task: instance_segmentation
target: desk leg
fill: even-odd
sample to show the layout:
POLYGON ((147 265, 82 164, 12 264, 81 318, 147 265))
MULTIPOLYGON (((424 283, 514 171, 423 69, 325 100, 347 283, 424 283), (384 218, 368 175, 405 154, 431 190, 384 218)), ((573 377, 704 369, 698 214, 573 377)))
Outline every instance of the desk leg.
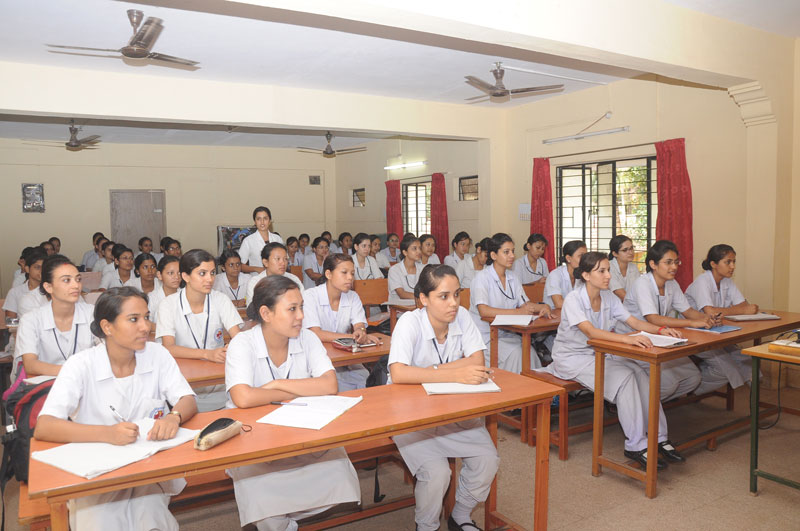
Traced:
POLYGON ((50 504, 50 509, 51 531, 69 531, 69 522, 66 502, 55 502, 50 504))
POLYGON ((549 458, 550 448, 550 414, 551 398, 543 402, 531 407, 535 407, 537 411, 537 429, 536 458, 534 502, 534 529, 538 531, 547 529, 548 505, 549 458))
POLYGON ((651 363, 650 368, 648 422, 648 444, 646 478, 646 496, 653 499, 656 495, 657 473, 658 447, 658 432, 660 397, 661 363, 651 363))
POLYGON ((758 467, 758 447, 759 435, 758 431, 760 387, 759 379, 760 363, 760 358, 756 356, 752 356, 752 375, 750 411, 751 423, 750 466, 750 491, 752 495, 757 495, 757 476, 756 472, 758 467))
POLYGON ((397 318, 397 310, 394 308, 390 308, 390 331, 394 332, 393 331, 396 324, 397 318))
POLYGON ((530 373, 531 366, 530 362, 531 358, 531 332, 526 332, 522 334, 522 374, 530 373))
POLYGON ((490 329, 490 366, 497 368, 499 361, 499 333, 497 327, 492 326, 490 329))
MULTIPOLYGON (((486 500, 484 509, 485 519, 484 528, 488 530, 497 528, 504 523, 496 520, 493 515, 497 510, 497 477, 495 476, 492 481, 489 494, 486 500)), ((490 415, 485 418, 486 429, 489 433, 493 443, 497 448, 497 415, 490 415)))
MULTIPOLYGON (((532 436, 531 430, 533 429, 531 418, 534 406, 522 408, 520 434, 522 443, 527 444, 532 436)), ((521 374, 525 375, 530 373, 531 367, 531 333, 522 333, 522 347, 521 374)))
MULTIPOLYGON (((603 432, 604 424, 603 420, 604 412, 604 366, 605 354, 597 349, 595 352, 595 378, 594 401, 593 430, 592 467, 592 476, 599 476, 601 472, 601 467, 599 463, 599 458, 602 454, 603 448, 603 432)), ((541 438, 541 434, 537 434, 537 441, 541 438)))

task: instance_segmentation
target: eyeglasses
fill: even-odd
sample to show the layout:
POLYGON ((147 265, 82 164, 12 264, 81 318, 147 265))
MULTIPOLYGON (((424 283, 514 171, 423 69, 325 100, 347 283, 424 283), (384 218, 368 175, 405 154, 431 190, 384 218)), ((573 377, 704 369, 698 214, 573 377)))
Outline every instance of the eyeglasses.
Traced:
POLYGON ((618 252, 624 253, 631 252, 635 251, 635 247, 631 246, 630 247, 622 248, 620 248, 618 252))
POLYGON ((673 266, 671 265, 679 266, 681 265, 681 261, 679 260, 675 260, 667 259, 669 260, 664 260, 662 263, 668 266, 673 266))

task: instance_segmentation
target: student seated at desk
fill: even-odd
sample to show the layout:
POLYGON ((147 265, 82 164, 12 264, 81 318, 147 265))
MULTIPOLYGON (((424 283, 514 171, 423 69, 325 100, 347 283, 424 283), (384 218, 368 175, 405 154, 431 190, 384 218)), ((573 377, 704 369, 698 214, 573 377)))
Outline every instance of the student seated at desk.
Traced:
POLYGON ((298 238, 299 249, 298 250, 300 254, 300 264, 299 264, 302 268, 304 257, 305 256, 312 253, 311 247, 309 246, 311 241, 310 236, 306 233, 302 233, 298 238))
POLYGON ((159 286, 152 292, 148 295, 149 302, 148 307, 150 311, 149 320, 154 323, 153 330, 155 332, 155 324, 157 321, 157 315, 160 304, 165 298, 177 292, 180 287, 181 281, 179 266, 179 259, 172 256, 164 256, 158 263, 156 275, 159 281, 159 286))
POLYGON ((16 287, 26 282, 27 279, 25 271, 25 256, 35 248, 32 247, 25 247, 21 253, 19 258, 17 262, 19 269, 15 269, 12 284, 12 288, 16 287))
MULTIPOLYGON (((285 277, 269 276, 259 281, 255 287, 252 303, 248 307, 248 317, 257 321, 259 325, 236 336, 230 343, 226 361, 225 376, 228 395, 227 407, 249 408, 290 400, 299 396, 317 396, 337 393, 337 382, 333 366, 319 338, 312 332, 303 328, 303 298, 296 284, 285 277)), ((339 503, 360 502, 360 488, 357 475, 343 448, 339 447, 321 452, 231 469, 226 472, 233 479, 241 526, 253 523, 259 531, 295 531, 299 520, 324 511, 339 503)))
POLYGON ((110 272, 103 274, 99 289, 104 290, 113 287, 119 287, 126 286, 137 287, 136 279, 133 272, 134 266, 133 251, 122 244, 114 244, 112 252, 114 260, 114 269, 110 272))
POLYGON ((560 309, 567 294, 574 290, 580 281, 575 279, 573 272, 575 268, 579 265, 581 256, 587 251, 586 245, 583 241, 577 240, 566 242, 562 249, 562 258, 563 264, 552 271, 546 278, 545 286, 543 294, 545 303, 549 305, 551 309, 560 309))
POLYGON ((135 277, 127 283, 129 286, 134 287, 145 293, 148 297, 160 287, 160 282, 157 278, 157 264, 154 256, 148 253, 141 253, 133 260, 133 270, 135 277))
POLYGON ((445 257, 443 263, 456 269, 460 262, 471 256, 468 252, 471 242, 471 238, 467 232, 462 231, 457 233, 451 242, 453 252, 445 257))
POLYGON ((412 235, 405 235, 399 246, 401 259, 388 270, 388 303, 399 305, 414 305, 414 289, 422 268, 418 266, 421 254, 420 240, 412 235))
POLYGON ((253 218, 257 230, 244 239, 239 249, 239 253, 242 260, 242 272, 254 275, 264 270, 261 261, 261 252, 265 244, 273 242, 283 243, 283 239, 277 234, 269 231, 272 218, 270 209, 264 206, 259 206, 253 210, 253 218))
POLYGON ((100 243, 100 239, 105 237, 102 232, 95 232, 92 237, 92 248, 84 253, 81 261, 81 265, 84 266, 84 271, 92 271, 92 268, 97 260, 102 257, 102 252, 99 247, 100 243))
POLYGON ((54 250, 53 254, 60 254, 61 246, 61 239, 56 236, 51 236, 47 241, 53 246, 53 250, 54 250))
POLYGON ((101 255, 92 267, 91 272, 101 272, 105 276, 106 272, 114 269, 114 260, 112 252, 115 243, 102 237, 98 242, 101 253, 101 255))
POLYGON ((7 294, 2 308, 5 312, 5 318, 16 318, 21 316, 20 305, 22 298, 31 293, 38 290, 41 281, 42 267, 44 261, 47 257, 46 252, 36 246, 29 251, 24 258, 25 266, 26 281, 10 290, 7 294))
POLYGON ((302 293, 304 287, 299 278, 287 271, 287 263, 288 263, 286 247, 282 243, 274 242, 270 242, 264 246, 261 252, 262 260, 262 264, 265 269, 258 274, 252 277, 248 283, 246 293, 246 303, 249 304, 252 300, 254 289, 257 283, 266 276, 275 275, 283 276, 295 282, 302 293))
POLYGON ((342 232, 339 236, 336 246, 336 250, 331 249, 331 254, 338 253, 346 254, 348 256, 353 254, 353 239, 351 233, 347 232, 342 232))
MULTIPOLYGON (((339 338, 350 337, 360 344, 367 343, 380 343, 379 339, 366 333, 367 321, 364 309, 358 294, 353 291, 354 267, 352 258, 341 253, 327 256, 324 263, 324 283, 303 292, 304 310, 303 327, 312 331, 324 342, 329 342, 339 338)), ((340 391, 365 388, 369 373, 360 363, 348 366, 336 368, 336 374, 340 391)))
POLYGON ((378 264, 381 269, 388 269, 398 262, 402 260, 402 254, 398 249, 400 241, 399 236, 395 233, 387 233, 387 247, 376 253, 375 257, 378 264))
MULTIPOLYGON (((448 265, 428 265, 423 269, 416 287, 416 293, 424 308, 402 314, 393 332, 389 361, 389 383, 404 384, 418 384, 430 382, 456 382, 468 384, 479 384, 488 381, 490 371, 484 364, 483 351, 486 347, 468 312, 460 306, 460 285, 454 270, 448 265)), ((498 468, 500 458, 481 417, 480 418, 392 437, 410 471, 416 477, 415 494, 415 521, 418 530, 439 530, 443 497, 452 479, 447 458, 460 457, 462 462, 456 494, 456 503, 448 523, 448 529, 470 531, 478 528, 470 515, 476 505, 485 501, 498 468)))
MULTIPOLYGON (((499 315, 509 314, 550 316, 550 310, 547 305, 534 303, 528 300, 520 283, 511 270, 514 262, 514 243, 510 236, 504 233, 497 233, 487 241, 488 253, 487 266, 474 277, 470 289, 470 307, 469 312, 486 345, 490 345, 490 323, 481 320, 485 317, 493 318, 499 315)), ((522 340, 520 335, 500 330, 498 336, 498 367, 520 375, 522 368, 522 340)), ((541 362, 533 349, 531 349, 531 368, 541 368, 541 362)), ((488 348, 484 352, 486 366, 490 365, 491 355, 488 348)))
POLYGON ((312 243, 312 248, 313 252, 305 257, 303 268, 303 284, 305 289, 313 288, 322 275, 324 259, 329 253, 329 242, 321 236, 314 239, 312 243))
POLYGON ((461 288, 470 288, 472 281, 476 274, 484 269, 487 261, 488 251, 487 253, 489 238, 485 238, 475 244, 476 253, 468 259, 463 260, 454 268, 459 279, 461 288))
POLYGON ((93 317, 94 307, 81 300, 81 275, 75 265, 67 258, 61 255, 54 255, 43 262, 42 281, 38 289, 46 296, 49 302, 45 305, 24 315, 20 320, 15 351, 16 364, 12 374, 16 375, 19 362, 23 364, 27 376, 48 375, 57 375, 65 361, 75 354, 94 346, 94 337, 90 329, 93 317))
POLYGON ((610 271, 612 276, 609 289, 623 301, 628 291, 632 289, 634 283, 641 276, 638 268, 633 261, 635 257, 635 248, 631 239, 624 235, 615 235, 609 242, 609 249, 610 271))
POLYGON ((305 256, 299 249, 299 242, 297 238, 291 235, 286 241, 286 245, 288 256, 288 267, 302 267, 303 265, 305 256))
MULTIPOLYGON (((136 441, 140 434, 134 421, 148 417, 156 419, 150 432, 145 435, 150 440, 167 440, 175 436, 181 423, 190 419, 196 412, 194 393, 180 372, 174 359, 164 348, 147 340, 149 325, 147 319, 147 297, 133 287, 122 287, 109 289, 98 299, 91 328, 95 335, 104 339, 99 345, 71 356, 64 364, 45 402, 37 421, 35 436, 39 440, 63 443, 78 442, 104 442, 117 445, 125 445, 136 441)), ((177 530, 179 525, 168 509, 170 497, 181 492, 187 483, 183 478, 74 499, 67 503, 71 528, 77 530, 146 529, 177 530)))
POLYGON ((542 234, 534 233, 529 236, 526 243, 523 247, 525 254, 520 258, 515 261, 513 269, 514 273, 523 285, 539 283, 544 283, 549 273, 549 269, 546 261, 543 256, 548 244, 547 240, 542 234))
POLYGON ((380 269, 376 260, 371 254, 372 244, 370 236, 365 233, 358 233, 353 240, 355 253, 353 258, 354 260, 354 274, 356 280, 367 280, 385 278, 380 269))
MULTIPOLYGON (((703 273, 696 278, 686 291, 687 301, 693 308, 717 319, 725 315, 754 314, 759 311, 758 305, 748 303, 736 286, 732 279, 736 264, 736 253, 730 245, 719 244, 710 248, 706 258, 702 263, 703 273)), ((741 354, 739 346, 733 345, 718 349, 710 350, 697 355, 700 360, 701 382, 694 392, 699 395, 715 390, 729 382, 734 389, 752 380, 751 357, 741 354)))
POLYGON ((246 298, 248 286, 251 276, 241 272, 242 265, 240 255, 234 250, 226 249, 219 258, 218 262, 220 267, 222 268, 223 274, 218 274, 215 279, 213 289, 222 293, 231 300, 238 309, 246 306, 246 298))
POLYGON ((436 248, 436 241, 434 236, 430 234, 424 234, 420 236, 421 254, 421 258, 420 262, 423 267, 430 264, 436 265, 441 264, 439 257, 435 254, 436 248))
MULTIPOLYGON (((624 322, 630 329, 681 338, 680 332, 667 327, 651 324, 630 314, 616 296, 608 290, 611 277, 608 258, 601 252, 588 252, 583 255, 573 274, 582 281, 578 288, 567 295, 562 306, 561 319, 552 352, 553 363, 549 368, 554 375, 563 379, 575 380, 593 391, 595 384, 595 351, 586 343, 590 339, 612 341, 647 348, 653 347, 648 337, 625 335, 613 332, 624 322)), ((647 468, 647 437, 649 394, 649 374, 635 360, 606 355, 604 363, 605 376, 604 399, 617 405, 619 422, 626 437, 624 455, 647 468)), ((659 453, 671 461, 679 462, 684 460, 668 439, 666 418, 659 403, 659 453)), ((658 458, 658 469, 664 468, 667 463, 658 458)))

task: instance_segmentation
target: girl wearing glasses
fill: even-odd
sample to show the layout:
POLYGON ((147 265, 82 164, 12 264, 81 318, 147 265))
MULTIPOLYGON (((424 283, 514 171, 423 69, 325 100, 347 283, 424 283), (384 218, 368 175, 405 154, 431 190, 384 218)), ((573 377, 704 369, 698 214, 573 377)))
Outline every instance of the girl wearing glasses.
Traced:
MULTIPOLYGON (((514 243, 510 236, 504 233, 497 233, 487 241, 488 254, 485 268, 477 273, 472 281, 470 289, 470 313, 486 345, 490 345, 490 324, 481 319, 487 317, 492 318, 498 315, 507 315, 512 314, 550 316, 550 310, 547 305, 533 303, 527 299, 521 284, 512 271, 514 260, 514 243)), ((522 350, 522 340, 518 334, 500 331, 498 346, 498 368, 519 374, 522 368, 521 354, 522 350)), ((538 368, 542 365, 532 348, 531 367, 538 368)), ((486 366, 490 365, 490 353, 487 348, 484 352, 486 366)))
POLYGON ((363 232, 357 234, 353 240, 355 252, 354 260, 355 272, 355 280, 367 280, 385 278, 379 267, 376 259, 370 255, 372 245, 370 236, 363 232))
POLYGON ((388 277, 389 304, 414 305, 414 290, 418 280, 419 274, 422 268, 418 266, 421 256, 420 240, 412 235, 406 235, 400 243, 399 249, 402 259, 389 269, 388 277))
POLYGON ((545 282, 549 272, 547 263, 543 256, 548 244, 547 240, 542 234, 534 233, 529 236, 526 243, 522 249, 527 253, 515 261, 513 271, 523 285, 545 282))
POLYGON ((635 248, 631 239, 624 235, 615 235, 609 242, 609 254, 611 279, 609 289, 622 300, 624 301, 626 294, 632 287, 634 283, 639 277, 640 273, 634 262, 635 252, 635 248))

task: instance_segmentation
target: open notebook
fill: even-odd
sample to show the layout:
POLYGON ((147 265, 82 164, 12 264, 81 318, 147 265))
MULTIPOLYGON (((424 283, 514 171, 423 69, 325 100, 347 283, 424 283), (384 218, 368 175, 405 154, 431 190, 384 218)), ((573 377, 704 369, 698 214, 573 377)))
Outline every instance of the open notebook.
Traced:
POLYGON ((477 393, 500 392, 501 390, 493 380, 490 380, 481 384, 474 385, 451 382, 423 383, 422 385, 428 395, 457 394, 470 394, 477 393))
POLYGON ((350 397, 334 395, 299 397, 294 399, 287 405, 283 405, 257 420, 257 422, 282 426, 319 430, 361 401, 362 397, 350 397))
POLYGON ((688 344, 688 340, 684 338, 678 338, 648 333, 649 332, 641 332, 633 335, 640 335, 649 338, 655 347, 666 348, 670 348, 688 344))

